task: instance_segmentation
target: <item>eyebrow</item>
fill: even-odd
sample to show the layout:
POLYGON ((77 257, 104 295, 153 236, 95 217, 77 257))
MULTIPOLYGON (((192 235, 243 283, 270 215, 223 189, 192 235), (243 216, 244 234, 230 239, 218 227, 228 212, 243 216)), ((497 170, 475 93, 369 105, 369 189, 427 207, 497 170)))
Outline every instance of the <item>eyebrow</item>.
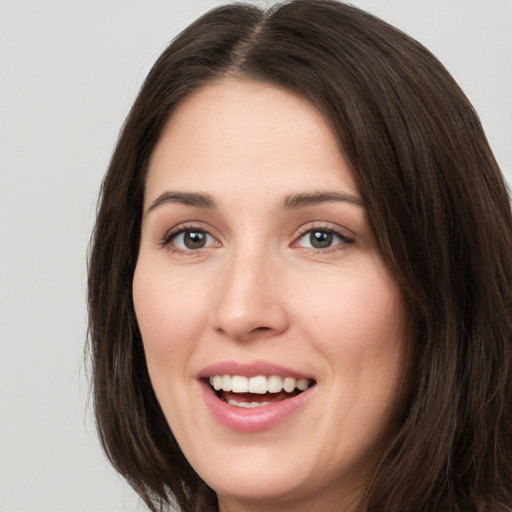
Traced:
POLYGON ((172 203, 201 208, 212 209, 216 209, 216 203, 210 195, 202 193, 167 191, 156 198, 149 207, 146 212, 146 214, 163 205, 172 203))
POLYGON ((364 207, 364 201, 359 197, 345 192, 319 191, 318 192, 298 193, 292 194, 284 199, 281 207, 286 210, 296 209, 315 205, 328 202, 346 202, 357 206, 364 207))
MULTIPOLYGON (((363 207, 364 203, 362 199, 357 196, 343 192, 322 191, 314 192, 294 193, 284 198, 281 205, 282 209, 287 210, 292 210, 328 202, 345 202, 363 207)), ((210 195, 203 193, 167 191, 156 198, 148 208, 146 214, 163 205, 170 204, 181 204, 187 206, 212 210, 218 207, 216 202, 210 195)))

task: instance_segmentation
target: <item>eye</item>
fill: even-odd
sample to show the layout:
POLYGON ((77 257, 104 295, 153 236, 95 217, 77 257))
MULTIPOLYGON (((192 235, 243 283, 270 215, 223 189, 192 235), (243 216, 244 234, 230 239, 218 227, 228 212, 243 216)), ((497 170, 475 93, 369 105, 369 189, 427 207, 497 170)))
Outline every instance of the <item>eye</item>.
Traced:
POLYGON ((353 242, 353 240, 342 234, 331 229, 327 229, 313 228, 315 229, 310 229, 304 232, 300 238, 296 241, 294 245, 310 249, 319 250, 325 250, 332 249, 341 244, 349 244, 353 242))
POLYGON ((182 229, 179 231, 172 234, 166 238, 164 245, 169 246, 178 251, 190 251, 197 250, 218 245, 218 243, 213 236, 212 236, 207 232, 203 230, 190 228, 191 229, 182 229))

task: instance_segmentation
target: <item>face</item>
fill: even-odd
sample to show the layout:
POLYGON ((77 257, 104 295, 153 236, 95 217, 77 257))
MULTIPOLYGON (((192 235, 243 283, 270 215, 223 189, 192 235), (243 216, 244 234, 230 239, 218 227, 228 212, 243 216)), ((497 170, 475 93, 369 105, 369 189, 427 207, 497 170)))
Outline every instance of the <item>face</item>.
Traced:
POLYGON ((348 510, 359 495, 380 452, 389 425, 397 405, 403 374, 405 347, 405 313, 400 291, 378 252, 357 187, 334 136, 324 119, 310 104, 289 92, 266 85, 239 81, 226 81, 205 87, 181 104, 171 117, 153 153, 148 172, 139 256, 133 283, 133 297, 152 384, 164 414, 184 454, 200 476, 217 492, 221 510, 312 510, 348 510))

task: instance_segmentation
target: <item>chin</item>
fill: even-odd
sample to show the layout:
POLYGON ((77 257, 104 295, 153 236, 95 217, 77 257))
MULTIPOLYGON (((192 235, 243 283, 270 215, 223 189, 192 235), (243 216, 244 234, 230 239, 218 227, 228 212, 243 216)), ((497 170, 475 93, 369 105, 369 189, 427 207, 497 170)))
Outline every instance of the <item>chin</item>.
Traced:
POLYGON ((291 468, 285 472, 284 468, 276 471, 271 467, 262 466, 240 471, 237 469, 228 471, 223 477, 213 474, 207 483, 216 493, 220 501, 227 500, 250 503, 270 503, 274 505, 290 503, 301 500, 308 493, 306 483, 301 479, 301 475, 296 475, 291 468))

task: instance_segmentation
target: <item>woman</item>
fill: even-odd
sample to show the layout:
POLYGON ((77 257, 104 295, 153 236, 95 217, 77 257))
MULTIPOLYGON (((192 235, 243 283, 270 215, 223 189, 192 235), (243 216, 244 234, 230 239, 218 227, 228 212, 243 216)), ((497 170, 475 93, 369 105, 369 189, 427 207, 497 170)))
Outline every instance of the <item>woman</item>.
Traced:
POLYGON ((512 506, 512 353, 512 219, 507 189, 473 109, 445 69, 424 47, 381 21, 353 7, 328 0, 303 0, 283 4, 265 12, 242 4, 212 10, 185 30, 164 52, 151 71, 124 126, 102 188, 90 259, 89 296, 94 395, 100 437, 109 459, 154 512, 175 505, 181 510, 260 511, 503 511, 512 506))

